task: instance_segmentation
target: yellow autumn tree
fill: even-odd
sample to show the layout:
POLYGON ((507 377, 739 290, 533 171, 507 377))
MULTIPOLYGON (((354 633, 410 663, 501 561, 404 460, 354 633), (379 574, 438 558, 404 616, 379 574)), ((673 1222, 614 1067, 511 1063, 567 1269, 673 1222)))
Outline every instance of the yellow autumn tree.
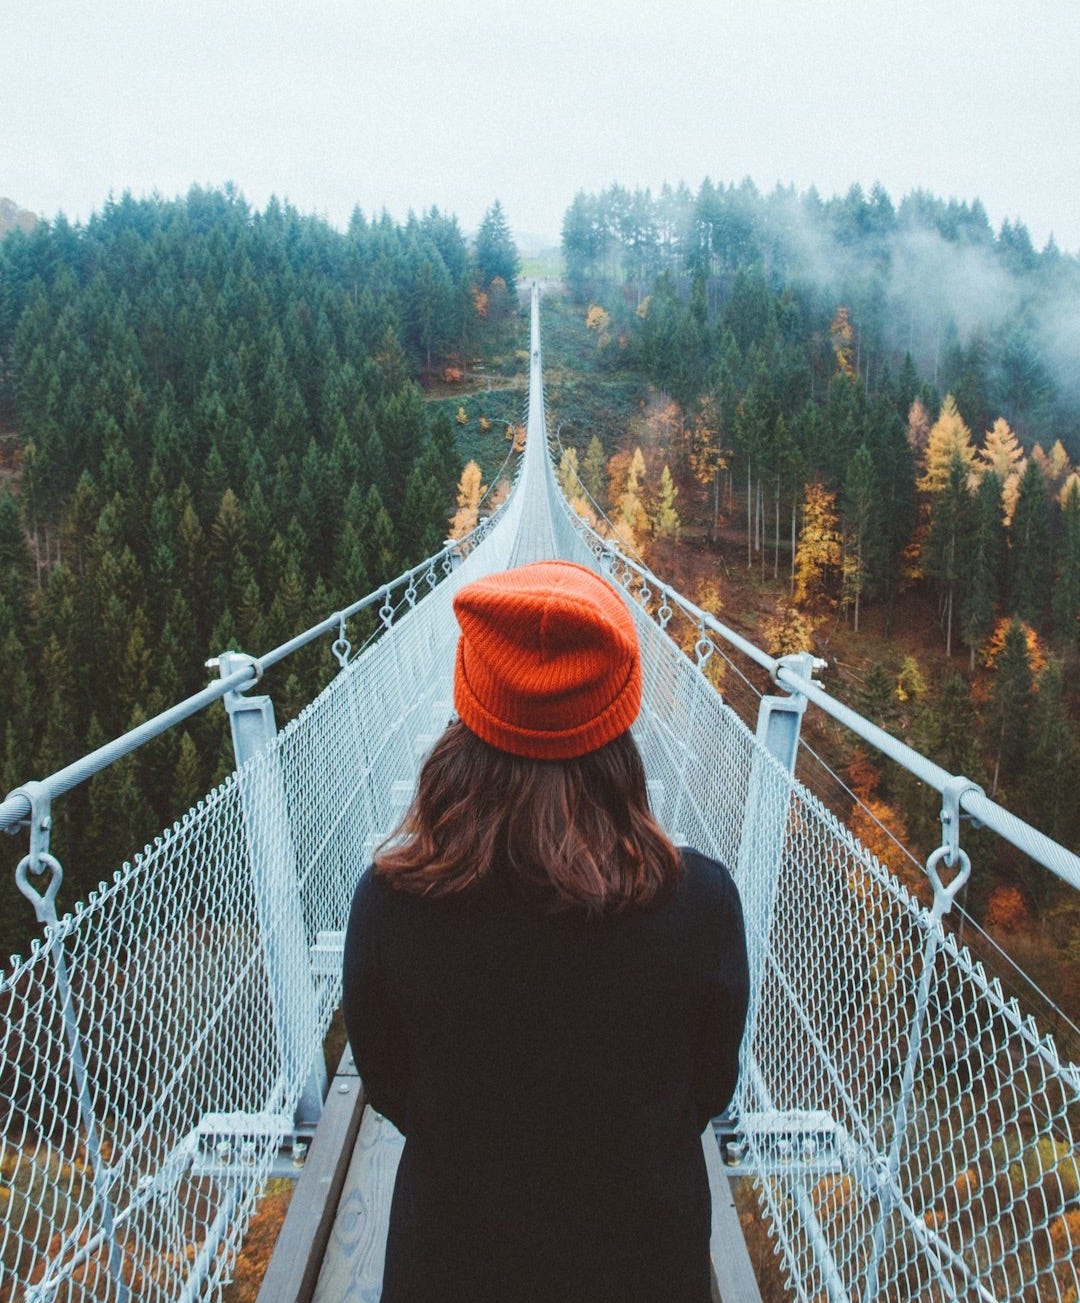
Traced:
POLYGON ((835 358, 836 366, 835 374, 855 377, 854 358, 854 330, 851 324, 849 310, 846 306, 839 305, 830 328, 830 338, 835 358))
POLYGON ((580 494, 579 470, 577 450, 570 445, 563 450, 558 473, 558 480, 564 494, 568 500, 580 494))
POLYGON ((830 606, 835 605, 835 589, 839 577, 842 555, 839 522, 836 506, 836 494, 826 489, 822 483, 814 482, 805 486, 802 521, 795 557, 793 597, 797 605, 830 606))
POLYGON ((657 498, 651 518, 652 530, 657 538, 677 537, 680 529, 680 520, 675 501, 679 491, 672 478, 668 465, 665 463, 662 470, 657 498))
POLYGON ((924 470, 926 450, 931 424, 929 413, 920 398, 916 397, 909 408, 906 432, 907 441, 912 452, 917 476, 921 476, 924 470))
POLYGON ((978 451, 975 465, 978 472, 993 471, 1003 484, 1003 518, 1006 525, 1011 522, 1019 490, 1020 481, 1026 465, 1023 449, 1005 419, 1000 417, 995 420, 992 429, 986 432, 983 448, 978 451))
POLYGON ((1067 453, 1059 438, 1054 444, 1049 454, 1045 453, 1040 444, 1036 443, 1032 450, 1032 457, 1044 477, 1050 495, 1057 496, 1069 476, 1072 468, 1067 453))
POLYGON ((643 503, 643 492, 646 470, 644 458, 640 447, 636 447, 629 463, 623 488, 616 498, 618 506, 616 522, 621 533, 631 545, 636 546, 648 531, 649 524, 643 503))
POLYGON ((952 395, 948 393, 944 400, 937 420, 930 429, 927 442, 924 472, 917 485, 919 490, 933 494, 940 493, 949 482, 951 467, 955 458, 959 458, 970 476, 974 465, 975 453, 970 431, 962 419, 952 395))
POLYGON ((704 486, 711 485, 718 474, 727 465, 722 447, 717 405, 713 396, 706 396, 695 412, 686 429, 690 467, 697 482, 704 486))
POLYGON ((586 328, 596 334, 597 347, 605 347, 610 341, 610 314, 599 305, 594 304, 589 307, 586 317, 586 328))
POLYGON ((462 539, 475 528, 478 520, 480 502, 487 488, 482 482, 482 470, 475 461, 469 461, 463 469, 459 482, 457 496, 458 508, 451 519, 450 538, 462 539))
POLYGON ((774 615, 763 616, 760 625, 762 638, 769 654, 776 657, 813 650, 817 620, 794 606, 780 603, 774 615))

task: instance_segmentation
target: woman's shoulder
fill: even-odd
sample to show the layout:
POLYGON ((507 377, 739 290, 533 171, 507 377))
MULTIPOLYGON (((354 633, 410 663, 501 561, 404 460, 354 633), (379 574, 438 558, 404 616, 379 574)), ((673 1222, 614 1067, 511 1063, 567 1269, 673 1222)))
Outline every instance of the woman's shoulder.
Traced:
POLYGON ((730 872, 724 863, 690 847, 678 847, 681 859, 680 891, 695 901, 711 900, 725 908, 741 910, 738 888, 730 872))
POLYGON ((351 911, 353 916, 368 918, 383 914, 394 907, 395 899, 402 894, 395 892, 384 879, 376 871, 370 864, 362 873, 358 881, 353 895, 351 911))

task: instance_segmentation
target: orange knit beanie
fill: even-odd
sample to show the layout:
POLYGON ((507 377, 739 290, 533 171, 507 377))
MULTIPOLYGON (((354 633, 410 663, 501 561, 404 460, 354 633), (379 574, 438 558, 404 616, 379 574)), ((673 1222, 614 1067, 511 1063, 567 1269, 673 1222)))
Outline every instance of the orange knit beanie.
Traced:
POLYGON ((462 588, 454 598, 454 609, 462 631, 457 650, 454 683, 454 705, 463 723, 484 741, 501 750, 523 757, 545 760, 569 759, 594 751, 627 730, 638 714, 641 698, 640 657, 635 625, 624 601, 610 584, 584 566, 562 561, 544 561, 489 575, 462 588))

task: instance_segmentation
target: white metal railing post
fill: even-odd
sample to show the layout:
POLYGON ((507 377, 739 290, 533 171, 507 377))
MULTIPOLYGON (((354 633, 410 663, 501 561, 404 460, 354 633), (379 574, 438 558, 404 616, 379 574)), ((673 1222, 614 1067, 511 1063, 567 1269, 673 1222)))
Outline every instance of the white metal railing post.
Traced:
MULTIPOLYGON (((310 950, 305 930, 289 811, 279 757, 271 747, 277 733, 272 701, 267 695, 249 696, 232 689, 223 698, 229 718, 256 902, 278 1037, 282 1071, 287 1090, 301 1087, 295 1113, 297 1123, 310 1124, 318 1121, 327 1089, 327 1078, 318 1031, 317 996, 311 970, 310 950)), ((248 664, 256 670, 252 684, 262 676, 258 661, 243 653, 228 650, 207 664, 226 677, 248 664)))
MULTIPOLYGON (((772 924, 779 886, 801 724, 808 700, 799 692, 787 696, 767 695, 760 699, 755 738, 761 747, 753 752, 737 865, 737 873, 745 916, 750 977, 750 999, 742 1052, 742 1071, 757 1083, 760 1094, 764 1085, 753 1053, 772 924), (786 789, 776 769, 778 763, 790 780, 786 789)), ((848 1303, 849 1296, 801 1176, 792 1175, 795 1192, 794 1208, 815 1251, 829 1303, 848 1303)), ((806 652, 783 657, 779 662, 808 680, 820 662, 806 652)), ((759 1101, 771 1110, 771 1097, 759 1101)))
MULTIPOLYGON (((772 801, 766 799, 769 788, 777 786, 777 779, 768 776, 777 761, 789 775, 793 775, 806 698, 796 692, 789 696, 764 695, 759 703, 756 737, 762 748, 753 755, 737 863, 737 875, 743 894, 750 966, 751 1000, 744 1045, 751 1045, 759 1004, 769 932, 778 888, 790 800, 788 796, 772 801)), ((784 658, 784 662, 798 667, 809 679, 815 660, 808 652, 784 658)))

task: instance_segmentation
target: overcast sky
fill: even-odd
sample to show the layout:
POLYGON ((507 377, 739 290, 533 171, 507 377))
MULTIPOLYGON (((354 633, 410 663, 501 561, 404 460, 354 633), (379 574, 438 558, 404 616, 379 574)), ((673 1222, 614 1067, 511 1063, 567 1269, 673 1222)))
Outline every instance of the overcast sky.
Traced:
POLYGON ((995 230, 1005 218, 1024 220, 1039 248, 1052 232, 1062 248, 1080 253, 1080 4, 1075 0, 846 0, 380 0, 55 0, 1 0, 0 22, 0 194, 40 214, 83 220, 113 193, 180 195, 193 183, 216 186, 231 180, 260 209, 273 193, 342 227, 354 207, 398 217, 434 206, 455 213, 469 232, 496 197, 516 231, 558 237, 564 211, 577 190, 597 191, 613 181, 631 187, 751 179, 764 191, 779 182, 829 195, 881 181, 896 203, 913 188, 984 203, 995 230))

